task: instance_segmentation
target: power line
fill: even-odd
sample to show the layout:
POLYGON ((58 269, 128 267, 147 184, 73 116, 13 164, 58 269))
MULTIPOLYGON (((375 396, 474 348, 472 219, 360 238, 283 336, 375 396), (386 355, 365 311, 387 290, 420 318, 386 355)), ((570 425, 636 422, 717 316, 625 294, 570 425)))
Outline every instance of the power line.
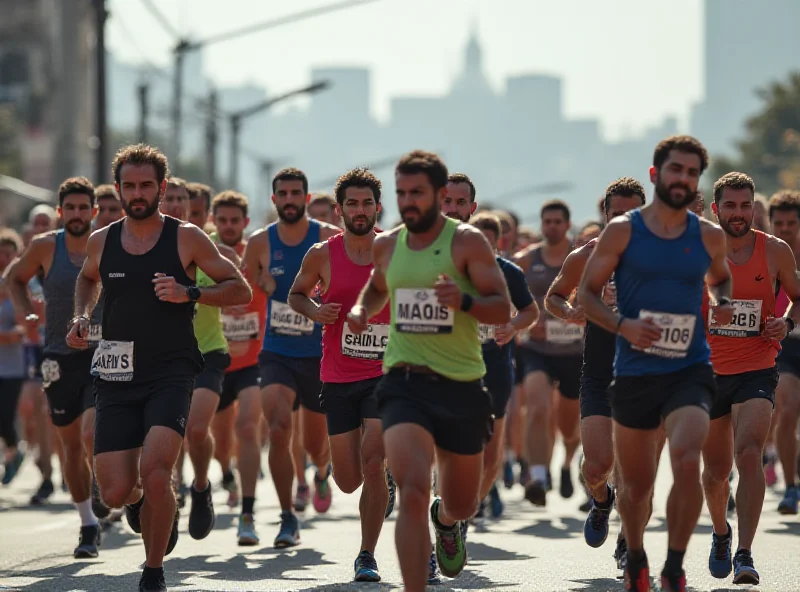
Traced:
POLYGON ((163 29, 169 33, 174 39, 178 40, 180 36, 176 29, 174 29, 165 16, 156 6, 151 0, 141 0, 141 2, 163 29))

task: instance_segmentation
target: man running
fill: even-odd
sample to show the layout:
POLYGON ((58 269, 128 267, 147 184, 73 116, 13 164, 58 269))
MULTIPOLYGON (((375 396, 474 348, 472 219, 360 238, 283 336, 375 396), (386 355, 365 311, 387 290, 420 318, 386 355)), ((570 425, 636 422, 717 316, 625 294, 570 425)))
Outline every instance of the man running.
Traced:
MULTIPOLYGON (((92 342, 92 347, 84 346, 84 351, 76 351, 67 340, 68 325, 73 315, 75 282, 85 258, 92 220, 96 213, 94 186, 86 178, 76 177, 65 180, 58 189, 59 205, 57 212, 64 229, 38 235, 20 257, 7 270, 8 287, 18 310, 32 329, 39 321, 27 286, 40 270, 44 273, 43 290, 45 302, 45 325, 44 360, 41 366, 44 387, 50 409, 50 416, 63 447, 64 455, 62 470, 68 487, 81 519, 80 543, 74 552, 75 558, 93 558, 98 556, 100 533, 97 517, 92 507, 92 488, 91 443, 95 418, 86 413, 94 404, 90 368, 102 312, 100 306, 87 323, 87 336, 92 342)), ((101 513, 108 514, 107 508, 101 513)))
POLYGON ((312 196, 308 205, 308 214, 310 218, 321 222, 325 222, 338 227, 342 227, 342 220, 336 209, 337 203, 335 197, 327 193, 319 193, 312 196))
POLYGON ((479 334, 482 345, 482 353, 486 369, 484 384, 492 397, 493 430, 484 450, 484 472, 479 496, 480 502, 478 517, 482 516, 485 498, 490 495, 490 509, 493 516, 499 518, 504 508, 495 483, 503 457, 503 448, 507 408, 513 387, 513 345, 516 334, 525 330, 536 321, 539 313, 538 308, 528 288, 524 273, 519 267, 498 254, 498 244, 502 234, 500 221, 496 215, 484 212, 472 216, 477 207, 475 186, 469 177, 462 173, 454 173, 449 175, 446 195, 442 203, 442 212, 447 216, 473 225, 482 232, 495 252, 495 258, 503 274, 513 306, 518 312, 507 325, 498 326, 479 324, 479 334))
MULTIPOLYGON (((237 535, 239 546, 256 545, 260 542, 255 529, 254 512, 256 488, 260 467, 261 453, 260 426, 263 415, 260 398, 258 356, 261 349, 266 318, 267 296, 253 284, 253 299, 249 305, 237 307, 229 307, 222 310, 223 328, 232 360, 226 371, 217 415, 212 425, 218 442, 220 438, 215 430, 218 419, 225 426, 225 416, 234 412, 238 400, 238 410, 235 421, 235 434, 238 447, 237 466, 241 481, 242 503, 237 535)), ((211 209, 216 232, 211 235, 213 241, 232 247, 240 257, 245 249, 244 231, 250 223, 248 199, 236 191, 224 191, 213 198, 211 209)), ((230 491, 235 485, 235 478, 232 472, 227 475, 223 474, 223 486, 230 491)))
POLYGON ((292 485, 295 469, 291 451, 292 433, 292 413, 303 407, 301 415, 305 448, 316 467, 314 505, 318 512, 326 512, 330 505, 332 493, 328 482, 330 454, 324 414, 320 406, 320 390, 321 326, 290 309, 288 299, 291 285, 300 269, 303 258, 312 246, 340 232, 336 227, 309 219, 306 215, 306 206, 310 198, 306 174, 297 169, 290 168, 279 171, 273 180, 273 201, 279 217, 279 221, 252 235, 245 249, 244 263, 249 279, 269 294, 268 323, 259 360, 261 373, 262 405, 269 428, 269 465, 281 508, 281 525, 274 543, 275 548, 294 546, 299 543, 299 523, 292 511, 292 485))
POLYGON ((193 382, 203 364, 191 324, 196 302, 216 306, 245 304, 252 298, 249 286, 233 264, 223 257, 202 230, 159 213, 159 202, 166 189, 168 159, 156 149, 142 144, 120 149, 111 167, 127 218, 94 233, 88 244, 86 260, 75 287, 75 313, 68 339, 73 347, 87 347, 88 319, 98 299, 101 282, 105 298, 101 340, 92 362, 97 410, 95 445, 96 475, 104 501, 111 507, 126 505, 126 514, 133 531, 142 532, 147 557, 139 586, 140 591, 166 590, 163 571, 163 558, 177 543, 177 514, 171 474, 183 440, 193 382), (202 269, 217 285, 198 289, 193 278, 202 269))
MULTIPOLYGON (((789 338, 783 341, 782 350, 777 359, 779 374, 779 381, 776 393, 773 422, 778 456, 782 466, 786 487, 784 496, 778 506, 778 512, 787 515, 797 515, 800 498, 800 489, 797 484, 797 458, 798 452, 797 429, 800 418, 800 328, 789 332, 789 338)), ((793 250, 797 249, 800 232, 800 191, 780 191, 771 197, 769 203, 769 218, 774 236, 786 242, 793 250)), ((788 306, 789 300, 782 290, 778 297, 776 314, 782 314, 788 306)), ((773 459, 767 458, 768 463, 774 463, 773 459)), ((795 252, 796 260, 800 254, 795 252)))
POLYGON ((209 215, 211 199, 214 192, 211 187, 202 183, 193 182, 185 184, 189 195, 190 205, 189 222, 193 224, 202 230, 206 231, 209 223, 209 215))
POLYGON ((651 204, 611 221, 599 239, 587 263, 577 295, 588 319, 602 328, 618 333, 615 363, 615 379, 610 392, 614 431, 615 455, 623 486, 616 499, 627 542, 626 589, 638 592, 650 590, 648 561, 643 546, 643 536, 650 512, 650 500, 658 464, 657 452, 662 421, 668 438, 674 483, 667 503, 668 552, 660 583, 665 592, 686 592, 686 577, 681 564, 701 510, 703 495, 700 479, 700 454, 709 429, 709 410, 715 389, 701 310, 706 279, 716 321, 724 326, 732 321, 731 276, 726 260, 725 235, 719 227, 687 211, 695 196, 699 179, 708 162, 706 150, 695 138, 675 135, 660 142, 655 149, 650 175, 657 196, 651 204), (613 275, 617 294, 618 313, 603 302, 601 293, 613 275))
MULTIPOLYGON (((550 468, 556 436, 553 424, 558 426, 563 438, 566 454, 561 470, 560 491, 563 498, 570 498, 574 491, 571 474, 571 462, 580 443, 580 418, 579 403, 581 356, 584 329, 582 325, 568 324, 550 314, 542 314, 530 332, 530 339, 520 346, 528 422, 525 440, 531 480, 525 485, 525 498, 536 506, 545 506, 546 494, 551 488, 550 468), (561 396, 557 403, 557 417, 554 423, 554 385, 557 381, 561 396)), ((553 200, 543 203, 540 212, 544 242, 533 245, 515 255, 512 260, 525 271, 531 291, 540 309, 544 310, 544 298, 573 247, 567 235, 571 225, 570 208, 563 201, 553 200)))
MULTIPOLYGON (((584 537, 587 544, 595 548, 603 545, 609 533, 609 519, 616 494, 609 481, 614 464, 611 412, 608 390, 613 378, 615 335, 592 322, 587 322, 582 307, 571 303, 571 296, 579 284, 587 262, 599 239, 595 239, 569 254, 548 293, 545 302, 548 312, 567 323, 586 324, 580 385, 581 440, 583 444, 583 458, 581 472, 592 503, 584 528, 584 537)), ((606 189, 604 199, 605 223, 645 204, 645 190, 638 181, 630 177, 623 177, 611 183, 606 189)), ((615 307, 613 279, 603 290, 604 303, 615 307)))
POLYGON ((324 324, 320 377, 323 383, 320 398, 326 417, 335 482, 344 493, 352 493, 363 484, 359 507, 362 530, 360 552, 355 561, 355 581, 381 581, 374 553, 385 516, 389 495, 384 469, 383 437, 374 391, 382 373, 382 360, 389 333, 389 311, 387 306, 371 319, 365 335, 354 335, 345 322, 346 312, 351 309, 372 271, 372 245, 376 236, 375 226, 381 198, 381 182, 367 169, 353 169, 340 177, 335 188, 337 209, 343 217, 345 232, 313 246, 306 256, 290 291, 289 304, 297 312, 313 321, 324 324), (321 305, 310 298, 319 284, 321 295, 321 305))
POLYGON ((94 230, 98 230, 104 228, 110 224, 117 221, 123 217, 123 211, 119 196, 112 184, 104 184, 95 188, 96 200, 98 211, 96 218, 94 220, 94 230))
POLYGON ((443 216, 441 209, 448 180, 448 169, 436 154, 417 150, 402 157, 395 169, 398 208, 405 225, 378 236, 373 245, 374 272, 348 317, 349 329, 359 335, 368 329, 368 321, 391 302, 390 335, 383 362, 384 375, 376 390, 383 428, 386 454, 401 495, 395 538, 405 591, 422 592, 428 579, 429 543, 427 504, 430 498, 433 460, 438 463, 438 489, 442 495, 430 506, 430 517, 436 532, 436 557, 445 576, 456 577, 463 569, 467 557, 459 523, 476 514, 483 470, 483 449, 492 430, 491 397, 480 381, 485 372, 478 335, 478 322, 500 326, 510 322, 510 304, 507 288, 490 246, 479 230, 443 216))
POLYGON ((718 393, 711 408, 709 433, 703 452, 703 486, 714 529, 709 564, 711 575, 722 580, 735 570, 733 583, 759 585, 759 574, 754 568, 751 550, 764 500, 765 481, 762 463, 762 453, 769 433, 778 374, 775 362, 780 341, 794 328, 796 318, 800 321, 800 306, 795 313, 793 302, 800 298, 800 284, 796 276, 796 263, 791 248, 781 240, 753 228, 755 192, 754 181, 745 174, 734 172, 722 176, 714 185, 712 209, 726 235, 728 263, 733 277, 733 319, 728 325, 722 325, 709 318, 708 337, 718 393), (730 473, 735 459, 739 475, 737 505, 739 544, 732 559, 732 529, 726 519, 730 473), (775 286, 778 281, 792 302, 783 317, 775 317, 775 286))

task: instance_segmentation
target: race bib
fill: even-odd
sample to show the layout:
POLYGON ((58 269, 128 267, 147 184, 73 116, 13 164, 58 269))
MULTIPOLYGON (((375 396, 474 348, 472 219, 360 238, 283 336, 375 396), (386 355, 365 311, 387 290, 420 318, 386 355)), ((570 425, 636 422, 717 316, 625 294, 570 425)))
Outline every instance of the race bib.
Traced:
POLYGON ((239 316, 221 315, 224 337, 231 342, 240 342, 258 339, 260 335, 260 331, 259 316, 257 312, 252 312, 239 316))
POLYGON ((570 324, 556 318, 548 317, 546 320, 546 338, 547 342, 561 345, 574 343, 582 340, 584 333, 584 326, 575 324, 570 324))
POLYGON ((101 340, 94 353, 92 361, 91 374, 103 380, 115 382, 126 382, 133 380, 134 368, 134 342, 101 340))
POLYGON ((41 363, 41 370, 43 385, 46 388, 60 379, 60 366, 56 360, 46 359, 41 363))
POLYGON ((395 327, 398 332, 407 333, 422 333, 441 334, 452 333, 455 317, 455 312, 446 306, 439 304, 434 289, 397 289, 394 296, 395 316, 395 327))
POLYGON ((269 330, 271 335, 295 336, 309 336, 313 334, 315 323, 302 315, 292 310, 288 304, 273 300, 271 304, 269 324, 269 330))
POLYGON ((734 308, 734 313, 731 322, 727 325, 722 326, 718 325, 712 325, 713 319, 713 310, 709 309, 709 318, 708 316, 709 327, 708 332, 712 335, 740 338, 760 336, 761 330, 761 322, 762 300, 733 300, 731 304, 734 308))
POLYGON ((481 343, 484 344, 491 342, 495 339, 495 325, 479 324, 478 326, 479 338, 481 343))
POLYGON ((642 319, 651 318, 661 330, 661 336, 653 345, 643 350, 632 346, 634 348, 645 353, 667 358, 685 358, 692 342, 696 319, 695 315, 685 315, 641 310, 638 318, 642 319))
POLYGON ((344 323, 341 340, 341 351, 343 355, 350 357, 368 360, 382 360, 389 337, 389 325, 382 324, 368 325, 366 330, 360 334, 356 334, 350 331, 348 324, 344 323))
POLYGON ((89 331, 87 337, 88 342, 98 343, 102 337, 102 325, 98 324, 93 324, 89 326, 89 331))

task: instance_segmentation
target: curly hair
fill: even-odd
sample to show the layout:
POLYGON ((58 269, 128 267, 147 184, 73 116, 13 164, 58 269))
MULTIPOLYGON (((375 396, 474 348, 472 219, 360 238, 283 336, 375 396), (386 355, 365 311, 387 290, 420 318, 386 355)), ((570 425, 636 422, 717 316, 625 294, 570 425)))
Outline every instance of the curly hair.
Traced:
POLYGON ((382 183, 373 173, 366 168, 355 168, 341 175, 337 181, 334 190, 336 201, 341 207, 344 203, 346 191, 349 187, 368 188, 372 191, 376 203, 380 203, 382 187, 382 183))
POLYGON ((772 219, 774 211, 795 211, 800 219, 800 191, 792 190, 781 190, 772 195, 769 201, 769 218, 772 219))
POLYGON ((643 205, 646 201, 645 190, 641 183, 634 178, 625 176, 618 179, 612 182, 607 186, 603 200, 603 208, 605 213, 609 214, 611 198, 615 195, 629 198, 636 196, 640 197, 643 205))
POLYGON ((755 196, 755 184, 752 178, 744 173, 736 172, 729 172, 721 177, 714 183, 713 192, 714 202, 718 204, 726 187, 733 189, 750 189, 751 195, 755 196))
POLYGON ((281 181, 302 181, 303 193, 307 195, 309 186, 307 177, 304 172, 297 168, 290 167, 288 168, 284 168, 277 172, 272 181, 272 190, 274 194, 276 191, 277 183, 281 181))
POLYGON ((653 165, 658 171, 667 160, 671 151, 674 150, 696 155, 700 158, 701 164, 700 173, 704 172, 707 168, 709 163, 709 159, 707 151, 700 141, 693 137, 688 135, 673 135, 659 142, 654 152, 653 161, 653 165))
POLYGON ((420 174, 425 174, 436 192, 445 187, 448 183, 449 173, 445 164, 437 154, 422 150, 415 150, 401 157, 395 169, 395 174, 409 175, 420 174))
POLYGON ((64 201, 67 196, 74 194, 81 194, 89 197, 91 205, 94 206, 95 202, 95 189, 92 183, 85 177, 71 177, 62 182, 58 189, 59 206, 63 206, 64 201))
POLYGON ((138 166, 151 165, 155 168, 156 178, 159 185, 169 176, 169 169, 167 157, 158 148, 139 143, 139 144, 126 146, 120 149, 115 156, 112 165, 112 169, 113 177, 118 185, 121 181, 121 170, 124 165, 129 164, 138 166))

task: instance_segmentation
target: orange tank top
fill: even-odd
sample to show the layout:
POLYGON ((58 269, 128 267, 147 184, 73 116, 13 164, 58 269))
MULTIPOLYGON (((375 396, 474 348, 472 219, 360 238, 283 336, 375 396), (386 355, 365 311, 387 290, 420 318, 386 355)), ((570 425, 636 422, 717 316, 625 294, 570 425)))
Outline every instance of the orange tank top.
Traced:
POLYGON ((723 326, 714 323, 709 311, 707 334, 711 352, 711 363, 716 374, 729 375, 770 368, 774 366, 779 344, 763 336, 762 332, 766 321, 775 316, 775 293, 768 266, 766 242, 767 237, 765 233, 754 230, 756 239, 752 255, 746 263, 738 266, 729 260, 733 283, 733 304, 735 311, 731 323, 723 326))

